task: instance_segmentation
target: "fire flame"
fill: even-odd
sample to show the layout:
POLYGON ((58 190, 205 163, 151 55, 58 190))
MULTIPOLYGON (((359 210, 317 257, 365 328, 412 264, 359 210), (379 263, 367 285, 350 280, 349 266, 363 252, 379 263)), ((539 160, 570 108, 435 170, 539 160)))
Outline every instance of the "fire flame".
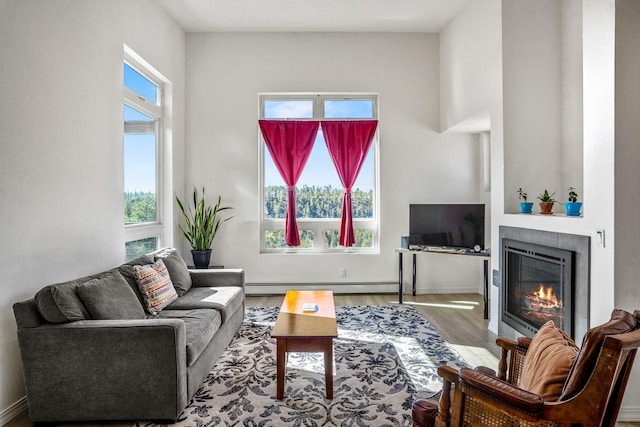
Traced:
POLYGON ((562 301, 557 299, 552 287, 546 287, 540 283, 538 291, 532 291, 528 297, 532 308, 543 309, 562 308, 562 301))

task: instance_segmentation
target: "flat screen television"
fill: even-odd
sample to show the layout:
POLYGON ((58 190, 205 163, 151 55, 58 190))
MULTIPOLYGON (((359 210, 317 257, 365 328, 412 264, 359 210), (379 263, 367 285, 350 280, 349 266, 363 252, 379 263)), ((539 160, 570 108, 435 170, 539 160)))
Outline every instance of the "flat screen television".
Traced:
POLYGON ((439 246, 472 249, 478 244, 483 251, 485 247, 485 204, 410 204, 409 246, 439 246))

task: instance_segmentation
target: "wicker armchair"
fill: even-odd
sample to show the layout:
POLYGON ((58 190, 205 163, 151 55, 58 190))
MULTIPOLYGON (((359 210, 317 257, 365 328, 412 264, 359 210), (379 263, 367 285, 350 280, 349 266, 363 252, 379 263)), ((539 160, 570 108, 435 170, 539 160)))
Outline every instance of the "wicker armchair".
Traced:
POLYGON ((413 412, 414 426, 547 426, 614 426, 637 349, 640 345, 640 310, 631 314, 621 310, 614 310, 610 321, 587 332, 581 348, 565 382, 560 398, 556 401, 544 401, 540 396, 517 387, 522 371, 531 339, 522 337, 516 342, 499 337, 495 343, 502 349, 497 373, 487 368, 465 369, 456 370, 447 366, 440 366, 438 373, 443 379, 443 389, 438 402, 419 400, 414 403, 413 412))

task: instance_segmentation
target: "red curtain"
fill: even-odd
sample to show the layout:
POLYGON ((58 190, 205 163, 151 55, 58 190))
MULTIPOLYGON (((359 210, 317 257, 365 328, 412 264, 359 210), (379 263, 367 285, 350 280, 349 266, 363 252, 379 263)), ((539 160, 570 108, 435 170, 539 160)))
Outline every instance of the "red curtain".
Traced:
POLYGON ((287 206, 285 236, 286 246, 300 246, 300 240, 296 220, 296 201, 295 186, 311 153, 319 125, 319 121, 258 120, 267 147, 280 174, 288 187, 287 198, 287 206))
POLYGON ((351 195, 352 187, 356 180, 372 143, 377 126, 378 120, 364 120, 350 121, 342 120, 340 121, 322 121, 322 129, 328 150, 339 176, 344 189, 340 235, 339 243, 343 246, 353 246, 355 240, 352 217, 352 204, 351 195))

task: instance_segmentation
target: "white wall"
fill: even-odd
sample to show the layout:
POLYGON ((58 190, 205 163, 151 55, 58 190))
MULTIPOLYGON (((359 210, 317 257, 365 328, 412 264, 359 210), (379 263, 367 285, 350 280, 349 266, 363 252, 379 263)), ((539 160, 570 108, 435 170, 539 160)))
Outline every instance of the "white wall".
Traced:
POLYGON ((561 138, 562 142, 562 184, 558 190, 562 193, 558 200, 563 201, 568 201, 568 187, 575 187, 581 200, 583 196, 583 97, 583 93, 582 9, 582 0, 561 0, 561 14, 560 67, 562 90, 561 100, 562 122, 561 138))
MULTIPOLYGON (((338 277, 339 268, 348 268, 346 282, 396 282, 398 258, 394 251, 400 244, 400 235, 408 233, 408 204, 414 202, 473 202, 479 199, 478 142, 469 135, 439 135, 439 81, 438 36, 422 34, 272 33, 221 33, 217 34, 187 34, 187 133, 188 141, 186 189, 203 184, 211 195, 221 194, 228 203, 235 207, 234 218, 225 224, 214 244, 213 263, 245 268, 248 283, 337 283, 346 281, 338 277), (258 97, 259 92, 374 92, 379 94, 381 235, 380 254, 284 254, 259 254, 258 97)), ((462 285, 469 290, 478 290, 481 282, 481 263, 462 263, 435 277, 427 276, 437 261, 425 258, 419 261, 419 288, 433 290, 462 285)), ((187 248, 182 241, 185 258, 189 256, 187 248)))
POLYGON ((123 200, 122 117, 123 42, 128 44, 172 81, 174 110, 173 125, 173 143, 176 176, 183 176, 184 148, 184 33, 151 1, 99 1, 95 0, 21 1, 0 0, 0 200, 0 241, 3 246, 0 267, 0 423, 22 408, 24 393, 12 306, 14 302, 32 297, 36 291, 48 284, 68 280, 116 266, 124 260, 123 200))
POLYGON ((440 103, 441 109, 440 126, 443 131, 460 127, 471 126, 471 131, 488 130, 492 113, 491 104, 501 93, 501 2, 497 0, 471 0, 467 5, 440 33, 440 86, 441 94, 440 103))
MULTIPOLYGON (((440 33, 441 115, 441 129, 456 130, 475 132, 482 130, 490 130, 490 199, 487 203, 491 208, 491 224, 488 231, 492 239, 486 243, 495 251, 498 246, 497 240, 499 221, 504 210, 503 149, 502 76, 502 0, 471 0, 467 5, 440 33)), ((489 286, 490 304, 492 311, 498 301, 497 287, 489 286)), ((497 332, 497 317, 491 311, 489 329, 497 332)), ((494 255, 491 261, 491 269, 499 269, 499 257, 494 255)))
MULTIPOLYGON (((640 210, 640 198, 638 194, 638 183, 640 183, 640 169, 637 164, 640 157, 640 145, 637 138, 640 133, 640 87, 637 80, 640 73, 640 24, 640 3, 635 0, 617 0, 615 4, 616 8, 615 37, 616 42, 615 61, 615 148, 615 180, 616 184, 615 199, 615 306, 630 311, 640 309, 640 266, 637 261, 637 246, 640 239, 640 228, 637 214, 640 210)), ((626 419, 640 419, 640 399, 632 398, 640 395, 640 369, 636 358, 636 366, 625 395, 624 408, 632 407, 633 411, 628 415, 624 413, 626 419)))
POLYGON ((537 196, 547 189, 551 193, 556 192, 555 198, 560 201, 563 195, 562 181, 562 104, 561 53, 561 3, 556 0, 542 0, 534 2, 527 0, 515 0, 504 5, 502 10, 503 22, 503 86, 504 108, 504 157, 505 213, 513 213, 519 210, 516 190, 521 187, 527 192, 537 211, 537 196))

